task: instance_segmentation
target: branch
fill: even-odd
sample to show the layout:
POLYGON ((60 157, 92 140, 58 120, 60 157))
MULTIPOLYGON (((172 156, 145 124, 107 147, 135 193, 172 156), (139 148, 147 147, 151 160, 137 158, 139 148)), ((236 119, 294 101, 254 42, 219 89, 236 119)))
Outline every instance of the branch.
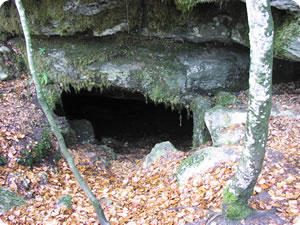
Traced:
POLYGON ((21 23, 25 38, 28 61, 29 66, 36 89, 37 95, 38 100, 46 116, 51 128, 55 135, 59 143, 60 149, 61 152, 68 163, 70 168, 78 182, 80 186, 83 190, 91 202, 96 212, 100 224, 104 225, 108 225, 110 224, 106 219, 103 212, 102 208, 99 202, 86 183, 83 178, 80 174, 76 166, 72 157, 68 151, 63 137, 59 129, 56 124, 54 119, 52 115, 52 112, 46 102, 36 71, 33 58, 33 53, 31 40, 29 28, 26 20, 24 7, 23 6, 21 0, 14 0, 17 7, 20 18, 21 23))

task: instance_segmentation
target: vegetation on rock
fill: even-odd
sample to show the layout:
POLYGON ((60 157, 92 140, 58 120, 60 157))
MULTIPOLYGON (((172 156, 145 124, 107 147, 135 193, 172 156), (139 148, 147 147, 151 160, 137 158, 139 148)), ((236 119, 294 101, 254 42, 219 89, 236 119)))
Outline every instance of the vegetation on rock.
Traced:
POLYGON ((18 161, 21 165, 28 166, 32 166, 33 163, 40 163, 42 159, 44 159, 50 152, 51 147, 50 136, 50 129, 47 127, 43 129, 39 138, 37 145, 35 146, 30 150, 28 150, 24 149, 23 154, 23 155, 18 161))

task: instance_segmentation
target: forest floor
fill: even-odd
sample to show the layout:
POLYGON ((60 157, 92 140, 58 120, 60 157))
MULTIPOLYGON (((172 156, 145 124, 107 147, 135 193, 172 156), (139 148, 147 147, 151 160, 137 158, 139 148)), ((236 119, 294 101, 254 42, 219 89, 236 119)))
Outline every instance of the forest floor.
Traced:
MULTIPOLYGON (((207 171, 205 176, 195 176, 183 187, 177 187, 175 174, 180 162, 191 154, 188 149, 184 152, 174 153, 145 169, 143 165, 144 158, 149 149, 141 149, 139 154, 135 153, 118 156, 107 169, 96 163, 92 165, 86 162, 86 154, 89 149, 95 148, 95 145, 87 144, 70 149, 74 155, 75 161, 81 173, 94 193, 101 202, 107 219, 113 224, 187 224, 197 220, 201 224, 206 224, 209 219, 208 211, 220 212, 223 192, 227 182, 235 173, 237 165, 233 163, 222 164, 207 171)), ((19 166, 16 160, 22 148, 31 148, 34 144, 35 127, 44 120, 43 114, 36 103, 35 90, 28 77, 24 75, 18 79, 10 81, 0 82, 0 154, 8 159, 8 164, 0 169, 0 186, 7 187, 27 199, 26 205, 12 210, 5 214, 0 216, 0 223, 15 224, 98 224, 96 215, 92 206, 78 185, 64 158, 59 160, 57 167, 45 162, 37 166, 29 167, 19 166), (66 194, 72 195, 72 209, 56 207, 56 200, 66 194), (15 173, 22 174, 30 184, 30 190, 24 190, 19 184, 19 179, 8 180, 9 175, 15 173), (42 181, 41 174, 47 174, 49 180, 45 185, 42 181)), ((276 159, 274 155, 266 155, 263 169, 258 181, 250 206, 256 209, 265 210, 276 209, 276 214, 287 224, 295 224, 299 222, 300 204, 300 181, 299 177, 300 165, 300 119, 294 119, 287 117, 277 116, 270 118, 269 135, 267 146, 282 153, 280 157, 276 159), (256 197, 267 193, 267 198, 256 197)), ((300 82, 274 85, 273 105, 279 110, 289 110, 300 113, 300 82)), ((239 96, 240 100, 247 102, 247 92, 241 92, 239 96)), ((55 138, 52 139, 54 149, 57 144, 55 138)), ((212 145, 208 143, 203 147, 212 145)))

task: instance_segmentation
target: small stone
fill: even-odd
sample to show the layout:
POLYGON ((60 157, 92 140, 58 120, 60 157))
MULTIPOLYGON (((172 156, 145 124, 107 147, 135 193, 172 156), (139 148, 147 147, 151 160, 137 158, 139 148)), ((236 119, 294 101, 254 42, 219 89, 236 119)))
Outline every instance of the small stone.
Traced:
POLYGON ((7 52, 11 52, 11 51, 8 47, 4 46, 0 46, 0 52, 3 53, 7 52))
POLYGON ((71 199, 72 201, 72 196, 67 194, 60 198, 56 201, 56 205, 60 207, 65 207, 69 209, 73 208, 72 207, 72 204, 71 199))

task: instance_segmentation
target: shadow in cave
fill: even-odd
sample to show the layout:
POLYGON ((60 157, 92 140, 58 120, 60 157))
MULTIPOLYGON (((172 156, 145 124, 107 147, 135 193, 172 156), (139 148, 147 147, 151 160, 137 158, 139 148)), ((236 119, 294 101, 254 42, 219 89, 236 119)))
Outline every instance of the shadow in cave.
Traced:
POLYGON ((185 109, 180 112, 173 110, 163 104, 155 104, 151 101, 147 102, 143 95, 118 89, 114 90, 101 91, 94 89, 90 91, 84 90, 76 92, 71 87, 71 92, 62 92, 62 109, 56 111, 57 114, 66 116, 68 120, 87 119, 92 123, 96 138, 100 142, 103 137, 107 137, 112 138, 128 146, 123 153, 132 153, 149 152, 155 144, 164 141, 169 141, 178 149, 184 151, 189 150, 192 144, 193 118, 189 118, 185 109))

